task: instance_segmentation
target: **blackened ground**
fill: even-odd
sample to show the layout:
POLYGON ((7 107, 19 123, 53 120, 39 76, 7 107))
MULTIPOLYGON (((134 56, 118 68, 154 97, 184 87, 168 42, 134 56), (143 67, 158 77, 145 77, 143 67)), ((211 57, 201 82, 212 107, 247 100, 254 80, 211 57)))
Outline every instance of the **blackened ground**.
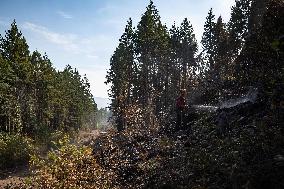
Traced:
POLYGON ((129 129, 119 133, 113 131, 100 136, 96 139, 93 152, 99 163, 106 168, 113 170, 119 175, 119 179, 113 180, 119 188, 234 188, 271 188, 280 189, 284 188, 284 143, 283 122, 267 104, 261 104, 244 103, 237 106, 215 112, 210 114, 194 115, 188 118, 187 126, 176 131, 174 123, 165 126, 159 130, 150 130, 139 127, 129 129), (226 119, 224 122, 217 119, 226 119))

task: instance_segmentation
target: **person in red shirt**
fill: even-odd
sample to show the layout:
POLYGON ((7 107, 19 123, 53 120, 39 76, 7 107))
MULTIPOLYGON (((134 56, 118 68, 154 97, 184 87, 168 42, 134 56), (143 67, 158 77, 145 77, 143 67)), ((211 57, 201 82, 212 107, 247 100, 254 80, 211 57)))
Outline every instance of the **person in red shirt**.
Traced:
POLYGON ((185 98, 186 94, 186 90, 184 89, 183 88, 180 92, 180 96, 177 98, 176 103, 177 118, 176 122, 176 126, 177 128, 175 129, 179 130, 184 123, 183 124, 185 115, 186 102, 185 98))

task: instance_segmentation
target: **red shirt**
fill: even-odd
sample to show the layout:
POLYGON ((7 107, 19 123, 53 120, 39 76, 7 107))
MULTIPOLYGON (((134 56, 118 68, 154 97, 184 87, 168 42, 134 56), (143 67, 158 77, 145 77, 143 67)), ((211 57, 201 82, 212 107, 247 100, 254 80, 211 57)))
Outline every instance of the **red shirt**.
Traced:
POLYGON ((186 104, 185 103, 185 98, 182 96, 180 96, 176 101, 176 107, 179 109, 184 109, 186 104))

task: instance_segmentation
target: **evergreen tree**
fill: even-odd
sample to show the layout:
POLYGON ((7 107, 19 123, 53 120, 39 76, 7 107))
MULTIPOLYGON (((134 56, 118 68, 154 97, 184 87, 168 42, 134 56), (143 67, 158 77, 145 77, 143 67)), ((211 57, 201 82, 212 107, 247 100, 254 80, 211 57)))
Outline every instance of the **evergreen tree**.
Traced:
MULTIPOLYGON (((174 24, 170 30, 171 48, 171 60, 172 64, 171 68, 172 76, 171 81, 173 82, 171 88, 171 93, 172 95, 170 99, 175 100, 179 94, 179 90, 183 88, 189 90, 187 91, 192 91, 192 87, 194 84, 196 78, 197 64, 196 60, 197 44, 193 31, 193 27, 186 17, 181 24, 181 26, 177 28, 174 24)), ((169 104, 175 105, 174 101, 169 104)))
POLYGON ((244 47, 240 55, 237 59, 236 64, 236 70, 235 74, 238 81, 238 85, 243 87, 254 86, 266 90, 267 94, 272 92, 272 88, 278 83, 284 83, 280 80, 283 80, 283 52, 277 52, 277 49, 273 49, 273 42, 278 40, 282 36, 284 32, 283 25, 283 9, 284 5, 283 1, 279 0, 271 0, 269 1, 253 1, 251 8, 252 12, 249 20, 249 36, 245 43, 244 47))
POLYGON ((137 56, 140 68, 139 69, 139 94, 140 98, 139 101, 145 106, 151 104, 157 100, 161 100, 158 97, 160 94, 163 87, 164 83, 158 73, 161 74, 161 70, 164 68, 167 61, 165 55, 167 54, 168 46, 168 34, 166 28, 162 25, 158 11, 151 0, 146 11, 142 16, 140 21, 138 24, 136 34, 136 56, 137 56), (157 82, 161 81, 162 83, 157 82))
POLYGON ((90 85, 87 80, 86 77, 82 78, 78 71, 73 69, 69 66, 62 72, 56 72, 46 54, 43 57, 39 52, 35 51, 31 56, 25 39, 22 34, 18 29, 15 21, 11 24, 11 29, 7 31, 5 37, 0 36, 0 106, 0 130, 8 132, 19 132, 32 136, 36 136, 44 127, 51 130, 59 129, 63 129, 67 130, 80 128, 84 124, 95 124, 93 119, 96 111, 96 106, 90 91, 90 85))
POLYGON ((21 32, 20 31, 19 32, 15 19, 11 25, 11 29, 7 31, 5 37, 1 36, 0 37, 0 53, 2 54, 3 58, 7 60, 11 66, 15 73, 19 78, 19 79, 23 81, 23 82, 28 80, 29 74, 31 70, 29 51, 29 47, 26 42, 25 38, 23 37, 21 32))
POLYGON ((17 79, 17 77, 14 73, 10 65, 7 60, 4 59, 0 53, 0 131, 12 132, 13 131, 20 131, 21 127, 21 121, 19 105, 17 99, 15 95, 15 88, 14 86, 17 79))
POLYGON ((232 7, 231 12, 231 16, 230 20, 228 24, 230 49, 232 56, 233 60, 240 52, 240 51, 244 44, 246 37, 248 37, 248 23, 250 15, 251 5, 252 0, 236 0, 235 2, 235 6, 232 7))
POLYGON ((215 15, 213 13, 212 7, 208 12, 208 16, 206 17, 206 21, 204 27, 204 31, 201 42, 203 49, 203 51, 205 54, 206 61, 209 67, 213 66, 213 57, 215 52, 214 51, 214 47, 215 43, 214 38, 215 19, 215 15))
POLYGON ((270 0, 252 0, 250 10, 249 9, 250 13, 248 20, 248 31, 250 35, 254 35, 254 34, 258 33, 258 32, 261 28, 263 21, 263 19, 267 9, 267 3, 269 2, 273 2, 270 0))
POLYGON ((178 27, 174 24, 169 31, 170 39, 170 63, 171 61, 170 68, 169 91, 170 97, 169 95, 168 102, 169 106, 171 106, 170 109, 174 110, 175 108, 175 99, 178 97, 180 89, 183 88, 182 85, 182 63, 180 53, 181 55, 181 46, 180 31, 178 27))
POLYGON ((195 75, 196 71, 196 63, 195 58, 197 50, 197 43, 195 38, 195 34, 193 34, 193 28, 189 21, 185 18, 181 25, 180 30, 180 42, 181 48, 179 49, 181 58, 182 66, 182 88, 184 88, 189 89, 190 85, 190 79, 193 80, 193 75, 195 75))
POLYGON ((223 22, 221 16, 218 18, 216 23, 212 23, 214 16, 211 9, 209 12, 205 26, 202 40, 203 50, 206 54, 206 58, 208 65, 208 70, 205 77, 205 81, 204 85, 207 89, 206 88, 208 95, 209 99, 206 99, 214 103, 220 98, 223 92, 224 87, 230 79, 233 71, 233 68, 230 61, 228 38, 228 32, 226 26, 223 22))
POLYGON ((214 49, 213 47, 215 53, 213 57, 214 63, 213 68, 217 75, 217 80, 224 79, 226 78, 224 78, 226 74, 229 70, 228 69, 229 60, 228 59, 228 33, 227 33, 225 25, 222 20, 222 19, 221 15, 217 20, 217 22, 214 29, 214 38, 215 44, 214 49))
POLYGON ((214 50, 215 53, 213 57, 214 63, 213 67, 212 68, 213 82, 218 91, 218 98, 220 98, 220 95, 223 96, 225 95, 223 89, 226 88, 227 83, 226 82, 230 80, 232 73, 232 68, 230 61, 230 57, 228 49, 229 45, 228 44, 228 33, 226 29, 226 27, 222 20, 222 19, 221 15, 217 20, 214 31, 214 39, 215 43, 214 50))
POLYGON ((54 79, 56 76, 56 72, 47 56, 47 55, 42 56, 38 51, 34 51, 31 56, 31 63, 33 67, 33 79, 35 87, 35 96, 36 106, 35 108, 37 120, 37 125, 45 126, 50 127, 50 121, 52 113, 51 109, 52 105, 52 96, 54 88, 54 79))
MULTIPOLYGON (((56 74, 56 78, 54 88, 55 88, 53 96, 53 105, 52 109, 53 115, 51 121, 52 127, 55 129, 61 129, 68 130, 72 129, 77 130, 83 126, 85 119, 89 119, 88 115, 95 115, 96 109, 96 105, 90 92, 89 87, 89 83, 84 79, 82 79, 77 69, 73 69, 70 65, 67 65, 63 71, 56 74)), ((95 123, 90 120, 92 124, 96 124, 95 123)))
POLYGON ((111 105, 113 114, 116 118, 116 122, 120 127, 124 127, 125 123, 122 120, 124 110, 126 106, 137 99, 137 66, 134 60, 134 33, 131 19, 129 19, 124 32, 119 41, 120 41, 119 45, 113 55, 110 63, 111 67, 107 74, 106 79, 107 79, 106 83, 112 83, 111 88, 109 94, 112 99, 111 105))
POLYGON ((32 71, 32 67, 30 61, 29 48, 24 37, 23 37, 21 32, 18 30, 15 20, 11 25, 11 29, 7 31, 5 37, 0 36, 0 52, 5 60, 8 62, 11 68, 17 77, 14 87, 15 87, 14 94, 17 100, 17 104, 19 104, 20 110, 21 120, 18 125, 22 125, 24 132, 28 133, 32 132, 32 128, 34 123, 35 116, 33 98, 32 99, 33 88, 32 90, 33 84, 31 80, 32 71))

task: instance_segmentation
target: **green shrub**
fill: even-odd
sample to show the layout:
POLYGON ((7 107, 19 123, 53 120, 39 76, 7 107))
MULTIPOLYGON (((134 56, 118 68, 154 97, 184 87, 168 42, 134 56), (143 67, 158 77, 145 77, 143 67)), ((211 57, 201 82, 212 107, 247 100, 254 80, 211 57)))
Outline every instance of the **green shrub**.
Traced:
POLYGON ((26 188, 92 188, 115 188, 110 181, 115 178, 115 174, 110 170, 103 169, 96 161, 92 154, 92 149, 87 147, 79 147, 70 143, 69 137, 65 136, 56 143, 56 150, 49 151, 46 158, 42 158, 38 156, 34 155, 31 159, 31 165, 34 169, 34 175, 26 181, 26 188))
POLYGON ((0 169, 4 169, 11 168, 22 165, 27 164, 29 160, 30 154, 34 152, 34 147, 30 138, 23 136, 19 134, 14 134, 0 133, 0 169))
POLYGON ((45 125, 37 125, 39 126, 35 127, 35 132, 34 137, 36 142, 38 143, 47 144, 50 140, 51 135, 52 131, 53 130, 49 127, 45 125))
POLYGON ((56 148, 55 143, 56 143, 66 135, 66 133, 73 138, 74 138, 77 132, 71 129, 67 132, 68 131, 57 130, 53 130, 53 129, 49 127, 44 125, 41 125, 36 128, 34 138, 37 145, 41 147, 40 151, 44 150, 46 152, 50 149, 54 149, 56 148))

